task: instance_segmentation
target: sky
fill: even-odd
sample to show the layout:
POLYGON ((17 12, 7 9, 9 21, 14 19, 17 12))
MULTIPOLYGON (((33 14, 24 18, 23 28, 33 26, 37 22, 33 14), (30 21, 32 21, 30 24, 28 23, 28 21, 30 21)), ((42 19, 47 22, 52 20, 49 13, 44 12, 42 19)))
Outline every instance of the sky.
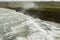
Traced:
POLYGON ((37 2, 42 1, 58 1, 59 3, 60 0, 0 0, 0 2, 6 2, 17 1, 39 1, 37 2))

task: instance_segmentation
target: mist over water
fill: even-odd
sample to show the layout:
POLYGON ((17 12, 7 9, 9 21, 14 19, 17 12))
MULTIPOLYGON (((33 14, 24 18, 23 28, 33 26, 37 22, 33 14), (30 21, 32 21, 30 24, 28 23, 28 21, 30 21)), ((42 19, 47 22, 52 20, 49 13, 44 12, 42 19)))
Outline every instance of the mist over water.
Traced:
POLYGON ((33 2, 24 2, 22 7, 25 9, 29 9, 35 7, 35 3, 33 2))

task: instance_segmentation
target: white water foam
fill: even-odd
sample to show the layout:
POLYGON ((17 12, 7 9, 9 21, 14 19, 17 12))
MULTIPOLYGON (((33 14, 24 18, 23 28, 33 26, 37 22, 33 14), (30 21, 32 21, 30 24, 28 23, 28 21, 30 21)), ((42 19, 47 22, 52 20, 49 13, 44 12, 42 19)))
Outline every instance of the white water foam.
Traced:
POLYGON ((1 12, 0 10, 0 40, 56 40, 58 36, 59 39, 60 37, 60 28, 57 28, 55 25, 55 23, 54 25, 50 23, 54 23, 53 22, 49 22, 45 21, 42 20, 37 18, 37 19, 27 15, 25 15, 22 13, 17 12, 10 10, 12 11, 8 10, 4 9, 6 8, 0 8, 1 12), (3 13, 3 11, 4 11, 4 12, 3 13), (6 12, 5 13, 5 11, 6 11, 6 12))

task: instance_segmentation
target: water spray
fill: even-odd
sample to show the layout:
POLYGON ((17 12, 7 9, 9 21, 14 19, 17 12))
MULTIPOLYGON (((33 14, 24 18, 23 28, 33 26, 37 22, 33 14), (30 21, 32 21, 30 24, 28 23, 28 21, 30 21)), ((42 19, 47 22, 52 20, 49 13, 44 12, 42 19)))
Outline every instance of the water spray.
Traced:
POLYGON ((24 9, 20 12, 25 13, 26 11, 27 10, 35 7, 35 3, 33 2, 26 2, 22 3, 22 7, 24 9))

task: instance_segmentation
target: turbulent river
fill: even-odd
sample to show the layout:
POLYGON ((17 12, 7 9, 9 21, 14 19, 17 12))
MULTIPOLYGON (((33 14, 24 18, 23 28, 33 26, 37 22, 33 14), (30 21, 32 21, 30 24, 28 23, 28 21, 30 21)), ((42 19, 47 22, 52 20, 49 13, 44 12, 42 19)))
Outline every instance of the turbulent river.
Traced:
POLYGON ((14 10, 4 8, 0 8, 0 40, 59 40, 60 36, 60 28, 58 28, 60 24, 56 24, 58 23, 44 21, 38 18, 34 18, 32 17, 19 12, 17 12, 14 10))

